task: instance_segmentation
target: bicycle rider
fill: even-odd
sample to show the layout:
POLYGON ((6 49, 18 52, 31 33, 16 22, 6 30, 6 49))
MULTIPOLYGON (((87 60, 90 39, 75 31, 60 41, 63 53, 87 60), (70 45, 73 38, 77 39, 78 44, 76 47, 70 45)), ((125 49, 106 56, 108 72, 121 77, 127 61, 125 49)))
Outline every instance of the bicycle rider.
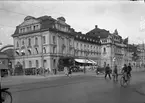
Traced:
POLYGON ((126 64, 125 63, 123 69, 122 67, 122 72, 125 77, 125 80, 129 79, 128 78, 128 68, 126 64))

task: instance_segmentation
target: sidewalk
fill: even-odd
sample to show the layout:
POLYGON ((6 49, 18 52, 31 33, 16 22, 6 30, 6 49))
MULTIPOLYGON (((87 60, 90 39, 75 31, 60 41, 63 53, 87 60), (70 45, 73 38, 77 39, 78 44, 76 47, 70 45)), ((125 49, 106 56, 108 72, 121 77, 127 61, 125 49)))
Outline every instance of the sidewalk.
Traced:
MULTIPOLYGON (((45 76, 37 75, 33 75, 27 76, 29 75, 25 76, 26 75, 22 76, 11 76, 3 78, 1 78, 1 83, 3 86, 7 86, 12 85, 10 86, 15 85, 17 85, 29 83, 41 82, 42 81, 51 80, 55 78, 62 77, 66 77, 66 75, 62 72, 61 72, 56 75, 50 74, 45 76)), ((77 73, 72 73, 71 76, 75 76, 84 75, 84 73, 83 72, 79 72, 77 73)), ((88 74, 90 74, 89 72, 88 74)))

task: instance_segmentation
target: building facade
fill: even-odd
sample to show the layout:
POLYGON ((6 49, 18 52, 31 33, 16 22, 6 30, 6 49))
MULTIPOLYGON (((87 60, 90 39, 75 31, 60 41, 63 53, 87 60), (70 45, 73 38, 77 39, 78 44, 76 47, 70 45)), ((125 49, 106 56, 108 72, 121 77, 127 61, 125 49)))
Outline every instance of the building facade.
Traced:
POLYGON ((144 43, 142 44, 137 45, 138 54, 139 58, 139 62, 138 60, 139 63, 138 63, 140 67, 145 67, 145 44, 144 43))
POLYGON ((100 38, 95 37, 94 39, 94 37, 83 34, 80 32, 74 34, 75 38, 74 40, 75 54, 74 53, 75 58, 84 59, 89 60, 91 62, 93 61, 95 65, 99 65, 100 67, 101 63, 101 45, 100 38))
POLYGON ((85 35, 88 35, 94 37, 99 37, 101 41, 101 66, 104 66, 108 64, 112 67, 116 64, 118 67, 119 68, 121 69, 123 65, 123 64, 127 63, 128 59, 127 54, 128 54, 127 47, 127 43, 125 43, 126 39, 125 40, 123 39, 122 38, 118 33, 116 29, 114 32, 115 33, 111 33, 108 31, 107 30, 98 28, 97 24, 95 27, 96 28, 90 31, 85 35))
POLYGON ((94 29, 90 31, 85 34, 83 34, 80 32, 76 32, 71 26, 67 24, 65 18, 63 17, 59 17, 55 19, 50 16, 44 16, 37 18, 31 16, 27 16, 21 24, 17 26, 15 31, 13 35, 12 36, 14 40, 14 51, 15 63, 16 65, 19 61, 23 66, 23 68, 33 68, 45 67, 43 68, 48 69, 51 71, 54 69, 58 69, 58 63, 60 58, 63 57, 71 57, 79 59, 87 59, 102 67, 108 64, 112 67, 116 64, 120 70, 124 64, 127 64, 132 61, 131 58, 132 54, 128 50, 128 38, 124 39, 119 35, 117 30, 114 31, 114 33, 110 33, 110 32, 104 29, 101 29, 96 25, 94 29))
POLYGON ((15 63, 16 65, 18 61, 19 62, 23 65, 24 68, 28 68, 37 67, 35 68, 44 67, 45 69, 49 69, 50 71, 57 68, 58 61, 60 57, 65 56, 74 56, 74 38, 71 33, 72 32, 72 28, 65 22, 65 18, 61 17, 57 18, 57 20, 52 18, 51 16, 44 16, 37 18, 29 16, 28 16, 23 20, 25 21, 18 26, 17 25, 15 32, 12 36, 14 40, 15 59, 15 63))

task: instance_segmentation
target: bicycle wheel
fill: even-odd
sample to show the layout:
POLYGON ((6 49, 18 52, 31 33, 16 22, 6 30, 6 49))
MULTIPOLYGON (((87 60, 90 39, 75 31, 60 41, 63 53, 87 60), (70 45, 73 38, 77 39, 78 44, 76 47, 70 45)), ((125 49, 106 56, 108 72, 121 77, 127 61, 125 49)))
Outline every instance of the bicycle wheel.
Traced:
POLYGON ((3 99, 2 103, 12 103, 12 96, 10 92, 6 91, 2 91, 1 94, 2 99, 3 99))
POLYGON ((121 77, 120 82, 120 83, 122 87, 126 87, 128 85, 127 80, 126 82, 124 77, 121 77))

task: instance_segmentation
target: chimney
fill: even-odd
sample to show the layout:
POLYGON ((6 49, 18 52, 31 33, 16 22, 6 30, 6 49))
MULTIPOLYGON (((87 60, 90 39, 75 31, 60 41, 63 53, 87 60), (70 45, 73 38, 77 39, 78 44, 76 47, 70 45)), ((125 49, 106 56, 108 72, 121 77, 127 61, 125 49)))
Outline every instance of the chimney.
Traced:
POLYGON ((98 28, 98 25, 95 25, 95 28, 98 28))

